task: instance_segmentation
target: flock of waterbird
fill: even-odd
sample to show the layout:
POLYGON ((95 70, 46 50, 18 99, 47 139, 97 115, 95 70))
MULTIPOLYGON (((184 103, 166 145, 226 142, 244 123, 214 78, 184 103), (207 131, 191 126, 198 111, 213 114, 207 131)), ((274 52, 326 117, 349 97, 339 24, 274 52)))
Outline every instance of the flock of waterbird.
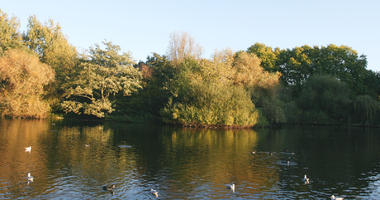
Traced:
MULTIPOLYGON (((108 191, 113 194, 114 194, 114 190, 116 187, 117 186, 113 184, 108 186, 103 186, 103 190, 108 191)), ((30 172, 28 172, 27 175, 27 183, 28 185, 34 181, 34 177, 33 176, 32 177, 30 172)), ((157 199, 158 197, 159 196, 157 191, 153 189, 150 190, 150 191, 152 195, 156 197, 157 199)), ((30 153, 31 153, 32 147, 33 146, 27 146, 29 147, 25 147, 25 152, 30 153)), ((88 146, 89 148, 89 144, 85 144, 86 149, 88 146)))
MULTIPOLYGON (((34 181, 34 177, 30 175, 32 174, 29 172, 27 174, 27 184, 29 184, 33 182, 34 181)), ((26 147, 25 148, 25 152, 31 153, 32 147, 30 146, 26 147)))
MULTIPOLYGON (((254 151, 250 153, 253 155, 256 155, 258 153, 262 153, 267 154, 271 156, 276 153, 274 152, 258 152, 254 151)), ((305 173, 303 180, 303 181, 305 185, 310 184, 310 179, 305 173)), ((344 200, 344 198, 342 197, 335 197, 335 195, 333 195, 329 197, 331 198, 329 199, 334 200, 344 200)), ((296 154, 292 152, 293 153, 283 152, 279 152, 282 154, 291 155, 289 156, 293 156, 296 154)), ((235 189, 235 184, 233 184, 233 187, 227 187, 230 188, 234 193, 235 189), (232 188, 234 189, 231 189, 232 188)), ((289 157, 287 161, 287 166, 290 166, 290 160, 288 160, 292 157, 289 157)))
MULTIPOLYGON (((103 186, 103 190, 108 191, 113 194, 114 194, 114 189, 117 187, 113 184, 108 186, 103 186)), ((27 184, 29 184, 33 182, 34 181, 34 177, 33 176, 32 177, 30 172, 28 172, 27 175, 27 184)), ((235 191, 235 187, 236 187, 234 183, 233 183, 225 185, 227 186, 225 187, 230 190, 234 193, 235 191)), ((151 188, 150 191, 151 194, 157 198, 159 197, 158 193, 159 192, 154 189, 151 188)), ((310 184, 310 180, 305 173, 303 180, 304 184, 310 184)), ((340 197, 336 197, 333 195, 329 198, 332 200, 342 200, 345 198, 340 197)), ((33 146, 27 146, 29 147, 25 147, 25 152, 31 153, 32 147, 33 146)), ((262 152, 260 153, 265 153, 270 155, 271 156, 275 153, 273 152, 262 152)), ((284 152, 282 153, 287 154, 293 156, 296 154, 294 153, 290 153, 284 152)), ((250 153, 253 155, 255 155, 261 152, 256 152, 254 151, 250 153)), ((287 164, 288 167, 290 165, 290 161, 288 159, 287 164)), ((87 145, 86 143, 86 147, 89 147, 88 143, 87 145)))

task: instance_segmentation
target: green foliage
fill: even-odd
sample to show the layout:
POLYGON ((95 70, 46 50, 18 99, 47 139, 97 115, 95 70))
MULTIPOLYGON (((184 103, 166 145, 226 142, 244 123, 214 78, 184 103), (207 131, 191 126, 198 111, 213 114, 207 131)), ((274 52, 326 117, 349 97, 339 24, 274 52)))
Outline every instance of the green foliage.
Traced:
POLYGON ((257 108, 261 111, 260 116, 263 117, 268 124, 279 124, 287 122, 284 109, 285 105, 279 94, 281 89, 277 86, 274 87, 268 88, 257 88, 252 92, 252 99, 257 108))
POLYGON ((354 103, 354 115, 359 122, 364 124, 368 124, 373 123, 374 118, 377 113, 379 112, 380 108, 380 103, 368 95, 361 95, 356 97, 353 103, 354 103))
POLYGON ((317 75, 310 78, 304 85, 297 100, 298 105, 303 112, 300 117, 301 122, 312 123, 342 123, 347 122, 347 118, 350 114, 350 107, 351 105, 349 88, 347 87, 345 83, 332 76, 328 75, 317 75))
POLYGON ((302 87, 302 86, 311 76, 319 74, 327 74, 338 78, 347 84, 352 91, 358 94, 365 92, 367 88, 364 82, 364 78, 366 73, 366 66, 367 62, 365 56, 359 56, 355 50, 345 46, 340 46, 330 45, 326 47, 314 47, 304 46, 291 49, 281 50, 277 62, 278 68, 282 75, 283 82, 288 86, 294 87, 299 91, 302 87))
POLYGON ((362 94, 368 95, 375 99, 376 100, 380 100, 380 72, 374 72, 370 70, 367 70, 363 78, 363 81, 366 87, 364 88, 367 90, 363 91, 362 90, 362 94))
POLYGON ((261 61, 261 66, 266 70, 271 71, 275 71, 277 70, 276 61, 277 63, 277 58, 279 53, 279 49, 277 49, 273 50, 272 47, 269 47, 264 44, 260 43, 255 43, 254 45, 250 46, 247 50, 248 53, 252 53, 259 57, 261 61))
POLYGON ((110 42, 104 41, 102 42, 105 47, 103 50, 99 44, 95 44, 95 47, 90 48, 89 53, 90 53, 89 58, 90 62, 102 66, 111 67, 109 68, 120 66, 129 66, 134 63, 129 53, 122 53, 120 54, 121 49, 119 45, 115 45, 110 42))
POLYGON ((47 116, 49 112, 49 106, 46 102, 42 100, 42 96, 44 93, 44 86, 45 86, 54 80, 54 70, 49 66, 40 62, 37 57, 24 51, 24 50, 13 49, 6 52, 4 56, 0 57, 0 112, 2 116, 18 118, 43 118, 47 116))
POLYGON ((18 48, 22 48, 23 47, 23 43, 21 35, 18 30, 19 28, 19 23, 18 23, 16 18, 15 17, 11 18, 8 18, 7 14, 3 12, 0 9, 0 56, 4 54, 8 49, 18 48))
POLYGON ((233 126, 247 127, 261 125, 288 123, 345 123, 378 124, 380 117, 380 73, 367 70, 367 59, 349 47, 332 45, 311 47, 306 45, 289 49, 274 49, 259 42, 251 46, 246 51, 236 52, 229 50, 216 52, 212 59, 202 59, 200 46, 186 33, 172 34, 167 56, 153 54, 145 63, 141 62, 133 67, 134 63, 129 53, 120 53, 121 47, 106 41, 89 49, 88 54, 79 56, 75 48, 68 42, 59 25, 50 20, 44 24, 40 23, 34 15, 29 18, 27 30, 24 34, 19 34, 19 23, 15 17, 10 18, 0 10, 0 108, 1 116, 41 118, 47 116, 51 106, 55 113, 100 118, 108 117, 112 114, 113 119, 144 120, 151 118, 161 118, 164 122, 193 126, 233 126))
MULTIPOLYGON (((286 121, 294 123, 342 123, 346 121, 362 121, 365 119, 373 122, 373 112, 374 106, 370 109, 362 104, 370 103, 369 98, 367 102, 360 98, 355 100, 356 104, 349 104, 358 95, 370 95, 374 101, 370 105, 374 105, 377 101, 373 99, 380 97, 380 78, 379 74, 366 69, 367 62, 365 56, 359 56, 356 51, 349 47, 332 45, 319 47, 302 46, 291 49, 273 49, 262 44, 257 43, 248 48, 247 52, 254 53, 262 60, 262 64, 267 71, 277 71, 281 73, 281 79, 285 89, 282 95, 276 95, 268 96, 268 93, 256 92, 252 94, 255 103, 258 109, 262 111, 263 116, 270 119, 270 116, 282 116, 273 111, 278 111, 283 110, 286 114, 286 121), (328 75, 323 78, 322 74, 328 75)), ((277 120, 268 120, 272 123, 277 120)))
POLYGON ((99 118, 103 118, 114 111, 112 99, 117 95, 130 95, 138 89, 141 88, 141 73, 136 69, 132 67, 131 63, 126 62, 126 58, 130 58, 128 54, 118 54, 119 49, 115 48, 117 46, 110 43, 105 43, 107 47, 105 50, 99 49, 92 49, 90 52, 89 59, 84 59, 81 64, 77 68, 77 75, 70 81, 64 85, 65 91, 61 105, 65 113, 69 113, 77 115, 85 115, 99 118), (104 56, 106 60, 102 60, 102 55, 112 55, 114 59, 110 63, 107 56, 104 56))
POLYGON ((208 74, 210 67, 208 62, 200 63, 196 60, 191 59, 187 59, 175 67, 177 71, 173 79, 169 80, 168 87, 171 95, 166 105, 161 111, 162 116, 164 121, 170 123, 175 123, 192 126, 230 126, 249 127, 254 126, 257 122, 258 114, 252 102, 248 93, 243 86, 238 85, 234 85, 232 80, 218 81, 223 77, 214 77, 213 74, 208 74))

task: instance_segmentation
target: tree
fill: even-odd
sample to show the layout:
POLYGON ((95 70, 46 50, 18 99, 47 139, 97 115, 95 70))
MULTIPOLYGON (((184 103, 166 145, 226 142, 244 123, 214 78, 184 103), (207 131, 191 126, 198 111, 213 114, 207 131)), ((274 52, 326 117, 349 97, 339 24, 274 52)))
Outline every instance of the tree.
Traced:
POLYGON ((347 122, 348 118, 350 114, 351 107, 350 90, 346 83, 330 75, 316 75, 308 79, 302 89, 298 98, 297 99, 297 103, 303 112, 300 117, 302 123, 342 123, 347 122))
POLYGON ((168 51, 168 56, 171 61, 175 64, 177 64, 183 62, 185 58, 188 58, 199 59, 202 53, 202 49, 199 45, 195 43, 192 37, 186 33, 172 33, 170 37, 169 47, 168 51))
POLYGON ((90 49, 90 55, 83 59, 82 63, 78 67, 77 76, 65 85, 64 99, 61 105, 65 113, 69 113, 77 115, 83 115, 92 116, 98 118, 104 118, 107 114, 111 114, 114 110, 113 106, 114 106, 113 98, 118 94, 129 95, 141 87, 141 74, 137 69, 133 68, 129 55, 124 53, 122 54, 119 53, 120 47, 111 43, 105 43, 106 49, 102 49, 97 44, 95 49, 90 49))
POLYGON ((49 66, 40 62, 38 57, 19 49, 15 49, 9 50, 0 59, 0 110, 2 116, 28 118, 45 118, 49 112, 49 105, 41 98, 44 93, 44 86, 45 86, 54 80, 54 70, 49 66))
POLYGON ((102 43, 105 47, 103 50, 99 44, 95 44, 95 47, 91 47, 89 51, 89 58, 88 58, 90 62, 101 66, 112 68, 112 67, 123 66, 129 66, 133 64, 134 64, 134 62, 131 57, 129 53, 125 53, 125 52, 120 54, 121 49, 119 45, 115 45, 111 42, 107 41, 103 41, 102 43))
POLYGON ((241 127, 250 127, 256 125, 258 118, 258 114, 256 109, 250 98, 250 96, 243 86, 233 84, 232 80, 227 79, 219 76, 214 72, 210 71, 213 67, 213 63, 208 61, 202 61, 191 59, 186 59, 177 66, 173 66, 177 71, 173 78, 168 80, 167 84, 170 96, 166 105, 161 111, 162 118, 165 122, 170 123, 181 124, 187 126, 199 126, 212 127, 216 126, 241 127))
POLYGON ((327 74, 336 77, 347 84, 351 90, 357 94, 362 94, 369 90, 368 89, 364 81, 367 70, 366 69, 367 62, 365 56, 359 56, 356 51, 355 51, 349 47, 343 46, 330 45, 326 47, 312 47, 304 45, 306 46, 298 47, 291 49, 281 50, 279 55, 277 64, 282 75, 282 79, 285 85, 292 87, 299 91, 302 86, 311 76, 321 74, 327 74))
POLYGON ((56 77, 56 81, 54 85, 50 85, 47 89, 49 91, 47 96, 56 109, 58 109, 59 99, 64 92, 63 89, 63 84, 67 82, 75 72, 75 67, 78 62, 78 54, 76 50, 67 40, 63 33, 59 24, 55 24, 51 19, 45 24, 40 23, 35 16, 30 16, 28 22, 28 30, 23 36, 24 41, 27 47, 38 55, 41 61, 51 66, 55 71, 56 77))
POLYGON ((165 65, 165 71, 169 72, 170 76, 160 75, 164 78, 165 88, 168 90, 169 98, 167 103, 161 111, 163 120, 170 123, 176 123, 188 126, 219 126, 242 127, 250 127, 255 125, 258 121, 258 112, 254 104, 251 99, 251 91, 257 88, 267 88, 272 87, 278 83, 279 73, 270 73, 265 71, 260 65, 260 60, 253 54, 242 52, 234 53, 231 51, 227 50, 220 52, 216 52, 212 60, 202 59, 197 59, 190 56, 186 57, 181 61, 165 65))
POLYGON ((19 28, 19 23, 17 22, 17 18, 13 17, 9 19, 6 13, 5 13, 0 10, 0 56, 4 54, 7 50, 14 48, 21 48, 23 47, 23 43, 21 35, 18 30, 19 28))
POLYGON ((27 32, 23 36, 25 43, 28 47, 30 49, 35 52, 39 55, 41 61, 50 65, 54 68, 57 72, 64 71, 64 68, 71 68, 75 66, 77 59, 77 53, 75 47, 69 44, 67 40, 63 34, 61 28, 59 24, 55 24, 53 20, 50 20, 44 25, 39 22, 35 16, 31 16, 28 21, 28 28, 27 32))
POLYGON ((278 58, 277 58, 279 53, 279 49, 277 49, 273 50, 272 47, 269 47, 264 44, 260 43, 255 43, 254 45, 250 46, 247 50, 248 53, 252 53, 256 55, 261 61, 261 65, 265 70, 270 71, 278 71, 276 63, 278 58))
POLYGON ((359 122, 366 125, 370 124, 374 122, 374 118, 380 109, 380 103, 368 95, 358 95, 354 100, 354 115, 358 121, 359 122))
POLYGON ((256 55, 245 52, 238 52, 235 56, 232 65, 234 75, 233 76, 233 80, 235 84, 241 84, 248 88, 268 88, 277 85, 280 77, 280 73, 276 72, 277 73, 272 73, 265 71, 261 65, 261 61, 256 55))

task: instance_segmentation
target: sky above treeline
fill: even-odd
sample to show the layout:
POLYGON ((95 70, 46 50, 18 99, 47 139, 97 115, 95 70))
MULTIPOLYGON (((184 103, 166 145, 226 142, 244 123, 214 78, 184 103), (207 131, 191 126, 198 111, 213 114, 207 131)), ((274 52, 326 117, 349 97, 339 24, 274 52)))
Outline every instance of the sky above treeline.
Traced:
POLYGON ((60 24, 64 33, 71 44, 77 47, 80 52, 95 44, 107 40, 119 45, 126 52, 130 52, 135 61, 144 60, 154 52, 161 54, 166 54, 170 35, 174 32, 188 32, 203 48, 203 57, 210 58, 214 51, 228 48, 236 51, 245 50, 250 46, 258 42, 274 47, 285 48, 291 48, 304 45, 315 46, 325 46, 332 44, 350 46, 359 53, 367 56, 368 68, 375 71, 380 71, 380 1, 370 0, 326 0, 312 1, 298 0, 280 1, 270 0, 266 1, 242 0, 196 0, 188 1, 166 0, 155 1, 141 0, 132 1, 112 0, 108 1, 88 0, 71 0, 59 1, 37 0, 13 0, 1 2, 0 10, 19 19, 21 26, 21 31, 25 31, 28 17, 35 14, 42 23, 50 19, 60 24))

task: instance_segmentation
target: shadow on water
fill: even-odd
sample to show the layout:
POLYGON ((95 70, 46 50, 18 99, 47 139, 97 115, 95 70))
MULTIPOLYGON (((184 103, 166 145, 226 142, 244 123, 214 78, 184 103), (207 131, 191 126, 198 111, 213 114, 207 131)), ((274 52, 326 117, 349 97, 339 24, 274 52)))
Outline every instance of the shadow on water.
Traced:
POLYGON ((380 197, 379 188, 380 154, 380 136, 375 129, 367 129, 300 128, 272 130, 267 129, 253 130, 223 130, 187 129, 149 125, 128 125, 120 123, 66 124, 55 124, 45 121, 2 120, 0 126, 0 199, 34 198, 51 199, 74 199, 113 198, 152 199, 156 198, 149 192, 151 188, 158 190, 160 199, 266 199, 310 199, 327 198, 333 194, 350 198, 376 199, 380 197), (102 190, 103 186, 116 184, 113 194, 102 190), (236 193, 227 190, 225 184, 236 183, 236 193), (34 183, 27 184, 26 175, 29 171, 34 177, 34 183), (302 179, 305 173, 310 177, 310 184, 305 185, 302 179), (24 152, 24 147, 32 145, 31 153, 24 152))

